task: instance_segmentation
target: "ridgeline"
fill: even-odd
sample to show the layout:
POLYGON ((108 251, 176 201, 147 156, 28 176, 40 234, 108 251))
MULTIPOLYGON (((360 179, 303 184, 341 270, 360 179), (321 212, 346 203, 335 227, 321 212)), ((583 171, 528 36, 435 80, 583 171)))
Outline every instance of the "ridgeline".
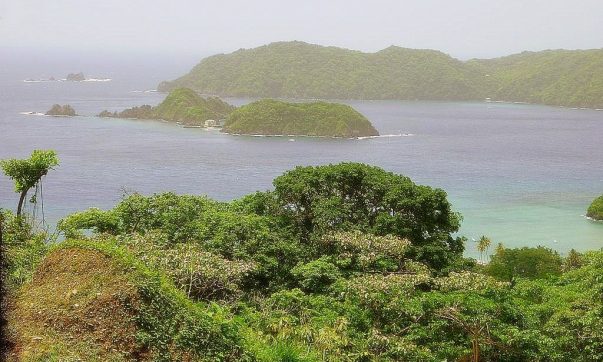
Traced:
POLYGON ((385 99, 414 100, 481 101, 487 98, 494 100, 526 102, 573 107, 603 108, 603 49, 593 50, 552 50, 537 52, 529 52, 493 59, 460 61, 438 51, 402 48, 393 46, 375 53, 367 53, 335 47, 327 47, 295 41, 291 42, 279 42, 251 49, 241 49, 232 53, 215 55, 205 58, 187 74, 173 81, 163 82, 157 88, 165 92, 178 87, 189 87, 201 93, 227 96, 338 99, 385 99))

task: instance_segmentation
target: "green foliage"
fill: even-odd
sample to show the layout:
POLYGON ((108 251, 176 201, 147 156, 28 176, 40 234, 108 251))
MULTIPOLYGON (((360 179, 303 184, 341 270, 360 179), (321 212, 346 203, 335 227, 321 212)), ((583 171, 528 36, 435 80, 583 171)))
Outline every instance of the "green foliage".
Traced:
POLYGON ((477 248, 480 253, 480 260, 482 260, 483 256, 483 254, 487 252, 491 244, 491 240, 487 237, 482 235, 478 241, 477 248))
POLYGON ((85 211, 72 214, 61 220, 59 222, 57 226, 57 230, 63 232, 66 238, 83 238, 84 236, 83 230, 89 230, 95 233, 115 233, 119 227, 119 220, 114 212, 101 210, 96 208, 92 208, 85 211))
POLYGON ((179 196, 173 193, 156 194, 148 197, 135 193, 124 198, 113 211, 118 220, 118 231, 138 233, 144 234, 154 230, 161 230, 168 240, 172 242, 181 242, 199 238, 199 230, 198 219, 204 212, 220 207, 218 202, 211 200, 206 197, 185 195, 179 196))
POLYGON ((601 195, 592 202, 587 211, 587 216, 593 219, 598 220, 603 220, 603 195, 601 195))
POLYGON ((289 103, 281 101, 267 99, 254 102, 238 108, 230 114, 224 127, 224 131, 228 133, 241 134, 286 135, 299 135, 337 137, 349 137, 372 136, 378 135, 377 131, 367 119, 348 105, 322 102, 298 103, 289 103))
POLYGON ((150 268, 160 270, 173 280, 175 285, 186 293, 188 297, 194 300, 232 302, 241 297, 242 293, 241 287, 244 279, 255 267, 253 263, 241 261, 231 261, 206 251, 200 245, 179 243, 175 245, 164 244, 160 241, 153 241, 153 234, 147 234, 145 238, 135 235, 121 240, 135 256, 150 268))
POLYGON ((76 113, 72 106, 68 105, 69 104, 65 105, 54 104, 51 109, 46 112, 46 115, 57 116, 76 116, 76 113))
POLYGON ((477 89, 471 83, 477 76, 461 62, 441 52, 390 47, 372 54, 332 47, 324 47, 295 41, 275 43, 253 49, 241 50, 225 55, 217 55, 203 59, 190 73, 172 82, 164 82, 157 87, 163 91, 181 87, 188 87, 205 94, 212 94, 236 96, 311 99, 428 99, 453 100, 474 99, 478 96, 477 89))
POLYGON ((159 89, 163 91, 185 86, 206 94, 217 94, 225 96, 234 96, 312 99, 393 99, 416 100, 482 100, 486 98, 577 107, 603 108, 603 50, 550 50, 538 52, 526 52, 496 59, 460 61, 438 51, 400 48, 393 46, 375 53, 366 53, 334 47, 325 47, 296 41, 274 43, 252 49, 242 49, 229 54, 215 55, 204 59, 187 74, 173 81, 160 83, 159 89))
POLYGON ((463 248, 462 241, 451 236, 460 226, 460 216, 453 212, 443 190, 415 185, 409 178, 391 173, 378 168, 356 163, 340 163, 342 164, 313 167, 298 167, 274 179, 275 193, 282 211, 297 229, 303 239, 312 239, 330 231, 343 230, 357 230, 378 235, 393 235, 411 241, 410 257, 424 262, 439 270, 443 269, 462 254, 463 248))
POLYGON ((324 257, 323 258, 309 262, 304 264, 300 263, 291 270, 292 275, 296 278, 299 283, 304 290, 310 292, 321 292, 325 290, 340 277, 339 268, 327 260, 329 259, 324 257))
POLYGON ((6 261, 5 282, 9 289, 15 289, 19 286, 30 280, 36 267, 45 254, 48 247, 43 237, 37 236, 22 243, 15 245, 11 245, 6 248, 5 255, 6 261))
POLYGON ((486 60, 474 60, 467 63, 483 79, 482 88, 482 98, 489 97, 493 99, 578 107, 603 108, 603 53, 602 49, 594 50, 549 50, 538 52, 525 52, 505 57, 486 60))
MULTIPOLYGON (((86 229, 93 234, 85 241, 69 241, 53 248, 58 252, 74 248, 98 250, 118 262, 142 298, 142 303, 130 303, 138 329, 137 340, 149 349, 155 360, 356 361, 453 361, 477 359, 487 361, 562 361, 603 360, 603 252, 571 253, 564 259, 546 247, 506 249, 500 243, 488 265, 478 267, 462 258, 462 240, 453 238, 460 224, 460 215, 454 213, 442 190, 416 185, 408 178, 362 164, 344 163, 336 165, 296 168, 275 179, 273 191, 255 193, 229 203, 219 202, 203 197, 168 193, 145 196, 138 194, 126 196, 112 211, 93 209, 66 217, 59 226, 68 237, 81 236, 86 229)), ((492 242, 484 236, 479 247, 486 254, 492 242)), ((13 233, 13 239, 28 240, 28 233, 13 233)), ((36 247, 29 252, 35 260, 36 247)))
POLYGON ((19 193, 29 190, 37 184, 42 177, 59 164, 58 158, 55 151, 49 150, 34 150, 29 159, 16 159, 0 160, 0 166, 6 175, 15 181, 15 191, 19 193))
POLYGON ((17 217, 9 211, 0 210, 0 217, 2 225, 2 231, 4 259, 3 281, 10 290, 14 290, 24 283, 29 281, 37 265, 47 250, 47 235, 42 232, 36 232, 25 217, 17 217))
POLYGON ((510 281, 517 277, 533 279, 543 278, 560 275, 562 268, 562 260, 558 253, 545 247, 540 246, 536 248, 525 247, 513 249, 499 249, 492 257, 490 262, 485 269, 487 273, 499 279, 510 281))
POLYGON ((216 97, 201 98, 197 93, 190 89, 184 88, 179 88, 171 91, 161 104, 155 107, 148 105, 144 105, 127 109, 120 112, 110 112, 106 110, 102 111, 98 116, 103 117, 129 118, 144 119, 157 119, 181 123, 185 125, 200 126, 204 126, 205 121, 211 119, 218 120, 225 119, 235 108, 216 97))
POLYGON ((405 257, 409 250, 410 244, 408 240, 388 235, 384 236, 368 235, 358 231, 352 232, 338 232, 333 234, 327 235, 320 240, 318 252, 335 256, 337 265, 342 269, 354 271, 398 271, 402 269, 405 263, 405 257))
MULTIPOLYGON (((6 175, 15 182, 15 191, 20 194, 16 213, 18 217, 22 217, 23 206, 25 202, 25 197, 30 189, 38 185, 42 178, 51 170, 59 164, 59 161, 55 151, 49 150, 34 150, 29 159, 14 159, 0 160, 0 166, 6 175)), ((35 197, 30 202, 35 202, 35 197)))

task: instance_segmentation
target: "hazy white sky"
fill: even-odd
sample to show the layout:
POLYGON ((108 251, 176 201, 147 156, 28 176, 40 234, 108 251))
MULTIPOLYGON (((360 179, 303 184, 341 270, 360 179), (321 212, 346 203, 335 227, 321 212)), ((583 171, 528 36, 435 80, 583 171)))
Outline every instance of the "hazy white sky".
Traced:
POLYGON ((326 45, 333 45, 373 52, 393 44, 405 47, 438 49, 459 58, 500 56, 524 50, 537 50, 555 48, 603 48, 603 0, 336 0, 314 0, 292 1, 280 0, 214 1, 196 0, 0 0, 0 47, 16 47, 50 49, 99 50, 126 52, 172 52, 176 54, 206 54, 253 47, 275 41, 299 40, 326 45))

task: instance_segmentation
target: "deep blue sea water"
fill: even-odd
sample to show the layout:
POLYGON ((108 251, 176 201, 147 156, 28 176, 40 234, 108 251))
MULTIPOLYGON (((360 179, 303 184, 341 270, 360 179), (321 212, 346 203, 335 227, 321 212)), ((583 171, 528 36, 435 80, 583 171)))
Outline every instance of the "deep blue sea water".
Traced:
MULTIPOLYGON (((165 94, 142 91, 154 89, 159 82, 183 74, 197 59, 182 60, 138 58, 116 59, 46 56, 41 54, 32 57, 10 56, 0 58, 0 158, 25 157, 35 148, 56 149, 62 164, 46 177, 44 184, 45 219, 52 224, 69 213, 91 207, 111 208, 119 199, 123 189, 149 193, 167 191, 208 195, 219 200, 229 200, 257 190, 270 189, 272 178, 297 165, 312 165, 351 161, 365 162, 411 177, 415 182, 445 189, 456 210, 465 216, 461 233, 469 238, 467 255, 477 256, 473 240, 484 234, 510 247, 545 245, 564 253, 573 248, 580 250, 603 248, 603 224, 586 219, 583 215, 590 201, 603 192, 603 111, 567 109, 526 104, 363 101, 347 102, 369 118, 381 134, 413 134, 409 136, 354 140, 231 136, 212 131, 182 128, 177 125, 154 121, 100 119, 92 116, 104 109, 118 110, 135 105, 160 103, 165 94), (112 82, 52 83, 24 83, 25 78, 61 77, 78 70, 90 76, 112 78, 112 82), (44 112, 55 103, 70 103, 82 117, 64 118, 24 115, 19 112, 44 112)), ((14 208, 18 199, 8 179, 0 175, 0 206, 14 208)), ((250 100, 228 99, 238 106, 250 100)))

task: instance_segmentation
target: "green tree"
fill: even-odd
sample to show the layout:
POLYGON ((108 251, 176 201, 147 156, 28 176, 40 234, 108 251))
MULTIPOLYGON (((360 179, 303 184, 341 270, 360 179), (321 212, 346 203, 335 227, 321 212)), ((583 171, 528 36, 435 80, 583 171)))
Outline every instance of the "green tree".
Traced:
POLYGON ((579 253, 574 249, 571 249, 567 256, 564 260, 563 268, 564 272, 575 269, 580 268, 583 264, 583 255, 579 253))
POLYGON ((464 248, 462 239, 452 237, 452 233, 456 232, 460 226, 461 216, 454 212, 443 190, 414 184, 408 177, 388 172, 380 168, 358 163, 339 163, 341 164, 312 167, 298 167, 274 179, 275 192, 282 214, 287 217, 304 240, 316 239, 328 232, 340 230, 357 230, 377 235, 393 235, 411 241, 409 257, 423 261, 438 270, 444 269, 461 256, 464 248))
POLYGON ((526 247, 511 249, 503 249, 497 250, 497 253, 493 255, 491 260, 485 270, 489 274, 499 279, 511 281, 518 277, 532 279, 537 279, 560 275, 562 270, 562 260, 557 252, 545 247, 539 246, 535 248, 531 247, 526 247))
POLYGON ((483 256, 485 252, 486 254, 491 244, 491 240, 487 237, 485 236, 481 236, 477 244, 477 248, 480 253, 480 261, 484 262, 483 261, 483 256))
POLYGON ((326 290, 331 284, 335 282, 340 275, 338 268, 325 257, 305 264, 300 263, 290 271, 305 291, 312 292, 321 292, 326 290))
POLYGON ((51 150, 34 150, 29 159, 10 159, 0 161, 0 166, 7 176, 14 180, 15 184, 15 191, 21 194, 20 196, 17 208, 17 215, 19 218, 22 214, 23 205, 27 194, 30 189, 36 186, 47 173, 59 164, 59 161, 55 151, 51 150))

